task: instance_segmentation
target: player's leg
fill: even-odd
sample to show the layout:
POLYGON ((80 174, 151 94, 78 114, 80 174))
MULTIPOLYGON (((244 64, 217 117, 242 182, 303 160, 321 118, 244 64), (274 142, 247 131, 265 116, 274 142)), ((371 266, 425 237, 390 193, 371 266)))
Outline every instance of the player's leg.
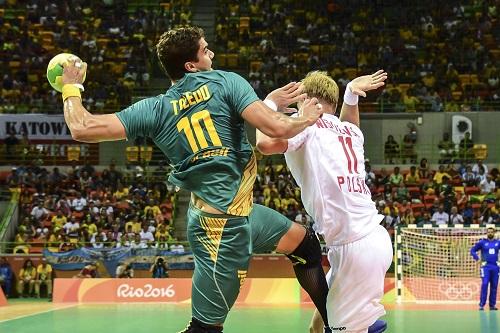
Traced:
POLYGON ((324 325, 323 320, 317 309, 314 310, 313 316, 310 323, 309 329, 309 333, 323 333, 324 331, 324 325))
POLYGON ((384 294, 384 285, 385 275, 392 261, 393 256, 391 240, 386 230, 378 225, 372 232, 360 240, 340 246, 331 247, 328 256, 331 266, 332 275, 329 273, 327 278, 330 288, 327 301, 328 318, 332 331, 341 330, 347 332, 377 333, 385 330, 386 323, 377 319, 385 314, 384 307, 380 302, 384 294))
POLYGON ((49 280, 44 280, 45 286, 46 284, 47 292, 47 296, 48 298, 52 298, 52 279, 47 279, 49 280))
POLYGON ((489 304, 490 310, 496 310, 496 306, 497 290, 499 279, 499 268, 497 265, 496 267, 492 267, 490 270, 490 287, 489 304))
POLYGON ((313 232, 294 222, 290 229, 281 239, 276 249, 277 252, 286 254, 293 264, 294 271, 298 281, 304 290, 308 293, 319 312, 323 320, 324 326, 328 326, 326 306, 326 298, 328 294, 328 286, 325 278, 325 274, 321 263, 322 259, 322 253, 318 238, 313 232))
POLYGON ((17 292, 19 296, 19 297, 23 297, 24 289, 24 280, 20 279, 19 280, 17 284, 17 292))
POLYGON ((301 226, 288 220, 285 216, 269 208, 259 205, 255 205, 249 217, 252 230, 253 249, 254 253, 271 251, 274 250, 287 255, 292 262, 297 279, 302 287, 309 295, 321 314, 324 321, 328 323, 326 315, 326 297, 328 293, 328 288, 321 262, 322 256, 320 244, 315 234, 301 226))
POLYGON ((486 303, 488 289, 489 279, 489 271, 487 267, 488 266, 482 266, 480 270, 481 282, 481 291, 479 307, 480 310, 484 310, 483 309, 486 303))
POLYGON ((250 226, 247 217, 236 217, 220 215, 207 214, 191 206, 188 211, 188 238, 195 260, 195 269, 192 281, 192 320, 187 329, 182 332, 189 333, 203 333, 222 332, 222 327, 227 315, 237 298, 243 278, 246 274, 251 254, 250 226))
POLYGON ((34 287, 35 289, 35 294, 36 298, 40 298, 40 288, 41 282, 40 280, 36 280, 35 283, 34 287))
POLYGON ((31 296, 33 293, 34 288, 35 284, 35 280, 30 280, 29 283, 29 295, 31 296))
POLYGON ((11 289, 12 285, 12 281, 8 279, 7 279, 3 281, 3 287, 5 291, 5 295, 7 298, 10 297, 11 289))

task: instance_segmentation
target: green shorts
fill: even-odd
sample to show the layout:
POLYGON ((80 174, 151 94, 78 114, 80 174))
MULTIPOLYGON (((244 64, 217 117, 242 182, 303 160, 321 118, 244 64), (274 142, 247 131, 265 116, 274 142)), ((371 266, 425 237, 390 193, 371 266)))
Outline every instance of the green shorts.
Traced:
POLYGON ((252 253, 259 253, 273 251, 281 238, 290 229, 292 222, 278 212, 263 206, 255 204, 248 217, 237 217, 229 215, 217 215, 205 213, 190 205, 188 211, 188 220, 187 235, 195 260, 195 267, 192 283, 192 309, 193 317, 207 324, 223 324, 230 309, 236 300, 246 275, 252 253))

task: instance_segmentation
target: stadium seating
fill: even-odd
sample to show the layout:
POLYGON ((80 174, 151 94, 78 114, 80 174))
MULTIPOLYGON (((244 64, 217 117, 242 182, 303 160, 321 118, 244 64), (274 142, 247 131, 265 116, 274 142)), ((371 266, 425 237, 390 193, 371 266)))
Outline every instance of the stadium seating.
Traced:
POLYGON ((173 0, 161 3, 151 0, 136 2, 128 2, 119 0, 109 7, 102 1, 92 1, 66 6, 52 6, 47 3, 16 1, 5 3, 0 13, 0 34, 6 38, 0 38, 0 58, 10 60, 0 62, 3 83, 0 89, 0 113, 21 113, 25 112, 40 113, 59 113, 60 103, 58 94, 51 90, 45 77, 45 69, 50 59, 58 53, 65 52, 76 54, 89 64, 84 101, 89 110, 93 112, 117 111, 120 107, 129 106, 135 93, 134 89, 149 86, 150 73, 159 72, 155 57, 150 56, 152 45, 163 31, 171 27, 188 23, 191 15, 190 2, 173 0))
MULTIPOLYGON (((468 1, 455 1, 445 8, 436 8, 436 3, 430 0, 415 2, 388 2, 364 1, 362 7, 354 3, 330 1, 320 2, 282 1, 242 3, 235 0, 220 0, 217 18, 216 38, 217 52, 224 54, 239 48, 239 59, 231 64, 219 63, 233 69, 235 64, 248 72, 251 81, 259 81, 259 93, 263 96, 285 82, 302 78, 308 71, 320 69, 327 71, 343 86, 356 76, 384 68, 390 75, 393 85, 387 86, 384 93, 376 102, 384 102, 380 108, 371 106, 361 109, 367 112, 379 111, 388 112, 415 111, 402 102, 406 97, 415 96, 418 100, 417 111, 453 111, 455 106, 445 107, 449 100, 457 100, 459 110, 499 110, 498 103, 500 98, 497 65, 500 54, 498 47, 500 40, 497 12, 491 10, 492 1, 481 6, 473 5, 468 1), (258 71, 254 66, 255 62, 265 63, 258 71), (471 25, 480 25, 479 30, 464 28, 471 25), (384 20, 377 19, 381 13, 384 20)), ((368 96, 368 101, 375 102, 375 97, 368 96)))
POLYGON ((146 177, 141 173, 126 177, 112 165, 107 169, 97 173, 92 165, 70 167, 67 172, 46 172, 44 168, 20 167, 3 177, 2 182, 12 188, 20 188, 20 221, 11 250, 16 253, 41 253, 45 247, 53 251, 63 251, 78 247, 116 247, 125 246, 145 248, 158 246, 162 243, 173 241, 174 223, 177 196, 173 189, 165 186, 163 177, 157 178, 153 175, 146 177), (127 230, 128 225, 132 226, 132 230, 127 230), (152 232, 148 239, 147 232, 152 232))
MULTIPOLYGON (((390 187, 387 193, 387 185, 383 181, 379 170, 375 170, 376 180, 372 188, 372 197, 378 208, 393 206, 397 207, 400 213, 400 220, 394 225, 386 226, 389 230, 401 224, 416 223, 431 223, 430 218, 436 207, 436 200, 442 205, 447 199, 444 194, 442 187, 432 183, 432 174, 436 171, 432 171, 430 178, 421 178, 419 186, 407 186, 411 201, 404 206, 404 201, 398 201, 394 197, 397 187, 390 187), (413 220, 409 222, 404 212, 409 207, 411 211, 413 220), (383 201, 383 205, 378 204, 383 201)), ((303 209, 299 190, 292 179, 288 169, 282 164, 270 164, 268 159, 266 163, 261 161, 259 176, 254 188, 254 196, 256 202, 276 209, 293 220, 303 209), (289 192, 298 204, 294 206, 279 205, 289 192), (273 197, 272 192, 276 192, 273 197)), ((453 196, 452 205, 446 208, 448 213, 452 206, 457 206, 459 214, 463 214, 467 203, 470 203, 475 215, 473 220, 468 223, 500 223, 500 179, 497 168, 493 168, 490 173, 496 176, 492 179, 496 182, 496 188, 488 195, 481 194, 480 186, 466 186, 462 184, 459 177, 453 182, 459 181, 459 186, 447 185, 453 188, 453 196), (490 213, 491 219, 485 222, 480 218, 490 213), (459 201, 465 195, 466 201, 459 201), (487 203, 484 208, 483 202, 487 203)), ((388 216, 389 210, 382 209, 379 213, 388 216)), ((410 170, 402 170, 401 174, 407 174, 410 170)))

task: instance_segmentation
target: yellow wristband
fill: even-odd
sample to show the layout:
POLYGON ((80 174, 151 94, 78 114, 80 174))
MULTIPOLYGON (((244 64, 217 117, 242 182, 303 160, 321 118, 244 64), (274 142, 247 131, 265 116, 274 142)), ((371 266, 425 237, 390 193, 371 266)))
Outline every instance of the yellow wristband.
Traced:
POLYGON ((71 84, 65 84, 62 89, 62 95, 63 103, 67 98, 72 97, 79 97, 81 100, 81 95, 80 88, 75 85, 71 84))

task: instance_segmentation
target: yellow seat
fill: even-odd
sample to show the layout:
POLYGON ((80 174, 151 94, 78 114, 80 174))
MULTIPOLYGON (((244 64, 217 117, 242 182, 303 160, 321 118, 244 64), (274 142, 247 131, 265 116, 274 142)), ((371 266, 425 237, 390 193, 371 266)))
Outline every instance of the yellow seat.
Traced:
POLYGON ((242 33, 247 30, 249 30, 250 24, 250 17, 245 16, 241 16, 243 17, 240 17, 239 28, 239 32, 242 33))
POLYGON ((261 68, 263 64, 263 62, 259 60, 254 60, 250 62, 250 70, 253 72, 259 71, 261 68))
POLYGON ((149 162, 152 158, 153 147, 149 146, 141 146, 140 149, 141 160, 149 162))
POLYGON ((485 160, 487 158, 488 154, 488 148, 486 144, 475 144, 472 149, 474 156, 475 159, 485 160))
POLYGON ((39 79, 37 74, 29 74, 28 77, 28 82, 33 83, 38 82, 39 79))
POLYGON ((494 38, 492 34, 485 34, 483 37, 483 45, 484 45, 488 48, 492 48, 496 47, 496 43, 494 38))
POLYGON ((227 55, 225 54, 218 54, 215 58, 216 61, 218 66, 225 67, 227 66, 227 55))
POLYGON ((500 49, 493 49, 491 50, 490 51, 490 52, 492 56, 495 60, 500 61, 500 49))
POLYGON ((408 89, 409 89, 411 85, 408 83, 402 83, 398 85, 399 88, 402 93, 406 93, 408 89))
POLYGON ((309 58, 309 54, 307 53, 296 53, 295 56, 296 61, 301 62, 307 62, 308 58, 309 58))
POLYGON ((163 11, 170 11, 171 5, 171 3, 169 2, 163 2, 161 4, 160 2, 160 6, 165 10, 163 11))
POLYGON ((348 79, 350 80, 354 79, 357 75, 357 68, 346 68, 345 70, 345 74, 346 74, 348 79))
POLYGON ((80 157, 80 147, 76 145, 72 146, 68 146, 67 149, 67 155, 68 161, 78 161, 80 157))
POLYGON ((468 74, 461 74, 459 75, 459 79, 460 81, 462 86, 465 85, 469 84, 470 82, 470 75, 468 74))
POLYGON ((109 43, 110 39, 106 38, 98 38, 97 40, 97 44, 98 48, 100 48, 104 47, 109 43))
POLYGON ((238 67, 238 54, 227 54, 227 67, 231 68, 235 68, 238 67))
POLYGON ((456 91, 452 92, 453 101, 454 100, 459 100, 462 96, 462 91, 456 91))
POLYGON ((313 45, 310 45, 310 49, 312 53, 319 54, 320 52, 320 45, 316 45, 317 44, 313 45))
POLYGON ((127 161, 130 162, 136 162, 138 161, 139 147, 135 146, 129 146, 131 147, 126 147, 126 153, 127 161))

